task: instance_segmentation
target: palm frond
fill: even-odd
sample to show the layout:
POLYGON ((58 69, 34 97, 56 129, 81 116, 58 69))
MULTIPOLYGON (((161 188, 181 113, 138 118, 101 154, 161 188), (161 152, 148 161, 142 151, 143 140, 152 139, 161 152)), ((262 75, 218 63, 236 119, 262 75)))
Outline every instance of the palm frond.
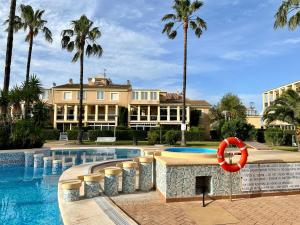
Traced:
POLYGON ((52 35, 52 33, 49 28, 45 27, 43 27, 43 31, 46 42, 47 41, 51 43, 53 42, 52 35))
POLYGON ((204 3, 201 1, 197 0, 193 2, 190 7, 190 13, 193 13, 200 9, 203 5, 204 3))
POLYGON ((173 28, 175 23, 174 22, 170 22, 166 24, 165 24, 164 28, 162 32, 162 33, 166 33, 164 32, 169 33, 170 33, 173 28))
POLYGON ((175 21, 176 19, 176 15, 174 14, 165 14, 167 15, 163 16, 161 20, 164 21, 171 20, 175 21))
POLYGON ((168 37, 171 39, 175 39, 177 35, 177 31, 175 30, 171 31, 169 34, 168 32, 168 37))
POLYGON ((80 52, 76 52, 74 56, 73 57, 72 61, 73 63, 77 62, 80 56, 80 52))

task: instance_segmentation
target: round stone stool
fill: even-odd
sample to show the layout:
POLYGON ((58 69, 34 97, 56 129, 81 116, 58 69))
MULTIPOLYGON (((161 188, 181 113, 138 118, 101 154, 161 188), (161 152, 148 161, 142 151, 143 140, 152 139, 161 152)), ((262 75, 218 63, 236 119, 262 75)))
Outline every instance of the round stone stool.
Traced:
POLYGON ((61 172, 62 168, 62 160, 53 160, 52 171, 53 174, 57 174, 61 172))
POLYGON ((51 157, 44 157, 44 169, 48 169, 53 167, 52 166, 53 158, 51 157))
POLYGON ((78 180, 69 180, 71 181, 66 181, 61 183, 61 187, 63 191, 63 198, 65 202, 71 202, 79 200, 80 194, 80 189, 82 181, 78 180))
POLYGON ((119 179, 119 174, 121 173, 121 169, 117 167, 107 167, 109 168, 105 168, 105 172, 104 187, 104 193, 108 196, 113 196, 118 195, 119 179))
POLYGON ((25 167, 33 167, 34 163, 34 152, 24 152, 25 156, 25 167))
POLYGON ((72 167, 73 166, 73 162, 68 162, 70 163, 63 163, 63 168, 62 166, 63 171, 64 171, 72 167))
POLYGON ((91 198, 99 196, 100 188, 100 182, 103 178, 103 176, 99 174, 88 174, 90 175, 86 175, 83 177, 84 181, 84 194, 86 198, 91 198))
POLYGON ((135 162, 125 162, 123 163, 122 178, 122 189, 123 193, 131 193, 135 192, 136 176, 136 169, 138 164, 135 162))
POLYGON ((139 189, 143 191, 150 191, 152 188, 152 167, 153 157, 140 157, 139 160, 139 189))
POLYGON ((117 164, 116 162, 116 167, 122 168, 123 167, 123 163, 122 162, 118 162, 117 164))
POLYGON ((42 154, 34 154, 34 167, 37 168, 43 168, 43 159, 44 155, 42 154))

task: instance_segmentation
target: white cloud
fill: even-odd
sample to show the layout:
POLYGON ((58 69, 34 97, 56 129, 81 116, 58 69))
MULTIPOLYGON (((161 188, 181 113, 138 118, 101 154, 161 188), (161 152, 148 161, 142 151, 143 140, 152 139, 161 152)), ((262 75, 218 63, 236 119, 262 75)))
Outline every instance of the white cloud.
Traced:
POLYGON ((247 49, 249 50, 236 50, 227 52, 222 55, 219 56, 222 58, 228 60, 237 61, 250 59, 257 58, 263 56, 269 56, 276 55, 277 53, 276 51, 268 50, 269 49, 261 50, 253 50, 247 49))
MULTIPOLYGON (((102 38, 98 41, 104 49, 104 53, 102 58, 86 58, 85 63, 85 76, 87 77, 93 74, 100 74, 106 68, 109 76, 118 81, 123 81, 128 79, 151 80, 163 77, 167 79, 173 77, 182 68, 175 63, 160 59, 169 52, 163 47, 163 38, 156 38, 143 32, 136 31, 112 21, 107 21, 106 19, 95 16, 101 2, 94 0, 90 0, 88 5, 86 2, 76 2, 75 5, 73 0, 58 1, 22 0, 17 3, 31 4, 35 8, 41 8, 46 9, 45 17, 48 21, 47 25, 52 31, 54 40, 52 45, 44 41, 42 35, 36 38, 34 42, 31 72, 37 74, 45 85, 51 85, 53 81, 59 83, 63 83, 71 77, 78 81, 79 66, 70 62, 73 54, 67 52, 62 50, 60 44, 60 34, 62 30, 68 27, 70 21, 79 17, 83 13, 94 18, 95 26, 99 26, 103 34, 102 38)), ((24 42, 24 33, 21 31, 15 35, 14 50, 11 79, 12 83, 18 83, 23 80, 27 58, 28 43, 24 42)), ((0 0, 1 8, 5 8, 0 13, 0 24, 8 14, 9 3, 5 0, 0 0)), ((142 16, 142 12, 139 12, 135 9, 126 8, 119 16, 128 17, 129 14, 136 16, 142 16)), ((5 49, 6 37, 4 31, 0 37, 0 45, 1 49, 5 49)), ((4 61, 4 55, 0 54, 0 64, 3 65, 4 61)), ((122 11, 117 7, 112 7, 112 10, 122 11)))

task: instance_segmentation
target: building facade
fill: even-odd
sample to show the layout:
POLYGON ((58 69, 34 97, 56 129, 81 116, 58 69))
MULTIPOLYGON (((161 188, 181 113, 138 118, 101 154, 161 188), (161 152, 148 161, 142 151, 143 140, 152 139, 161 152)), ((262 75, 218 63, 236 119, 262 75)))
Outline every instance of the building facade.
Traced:
MULTIPOLYGON (((169 93, 155 89, 133 89, 129 81, 125 84, 114 84, 110 79, 105 76, 99 76, 97 77, 89 78, 87 84, 84 84, 83 105, 83 125, 95 128, 108 129, 112 127, 118 126, 120 109, 124 108, 128 109, 128 126, 135 129, 148 129, 162 125, 181 126, 182 100, 181 94, 173 93, 169 93)), ((53 126, 61 130, 67 130, 78 125, 79 109, 79 84, 74 84, 71 79, 67 84, 58 86, 54 85, 51 89, 45 90, 43 97, 44 101, 53 106, 53 126)), ((187 99, 186 108, 186 115, 187 126, 190 127, 190 116, 192 110, 197 110, 201 112, 201 124, 206 131, 209 131, 209 123, 207 115, 211 106, 208 102, 201 100, 198 101, 187 99)))
MULTIPOLYGON (((273 89, 266 91, 262 94, 263 106, 263 111, 264 113, 265 109, 271 105, 273 101, 275 101, 278 97, 282 95, 283 92, 289 89, 291 89, 297 91, 299 94, 300 92, 300 81, 295 81, 297 82, 290 83, 273 89)), ((271 125, 280 127, 283 129, 295 129, 293 126, 287 123, 280 121, 274 121, 271 125)))

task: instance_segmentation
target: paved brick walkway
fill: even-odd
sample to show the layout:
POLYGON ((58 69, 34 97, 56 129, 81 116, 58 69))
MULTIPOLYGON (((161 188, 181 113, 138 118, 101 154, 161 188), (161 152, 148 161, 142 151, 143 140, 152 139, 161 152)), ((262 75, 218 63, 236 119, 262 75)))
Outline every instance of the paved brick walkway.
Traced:
POLYGON ((152 192, 150 193, 141 193, 130 195, 122 195, 113 198, 117 205, 125 211, 130 216, 141 225, 192 225, 196 224, 207 225, 228 224, 245 225, 290 225, 300 225, 300 195, 296 195, 275 197, 266 197, 234 200, 233 202, 229 202, 229 200, 220 200, 211 202, 208 206, 204 208, 200 207, 200 202, 163 203, 159 199, 157 193, 152 192))

